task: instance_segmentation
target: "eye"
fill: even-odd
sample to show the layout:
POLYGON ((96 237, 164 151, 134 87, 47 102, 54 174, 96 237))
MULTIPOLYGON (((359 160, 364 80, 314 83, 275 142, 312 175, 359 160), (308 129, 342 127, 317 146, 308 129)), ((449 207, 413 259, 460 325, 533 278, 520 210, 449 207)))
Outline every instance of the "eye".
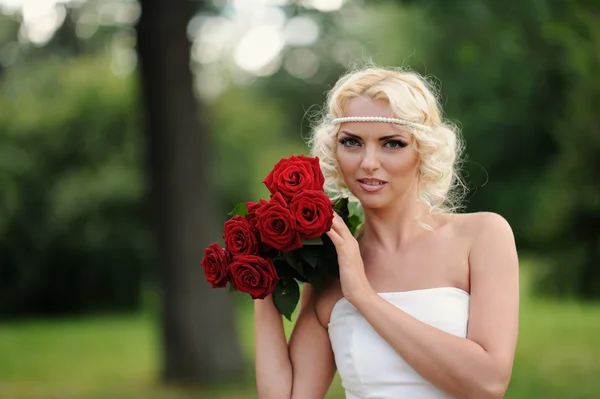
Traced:
POLYGON ((353 138, 345 137, 341 139, 338 142, 346 147, 356 147, 360 146, 360 145, 359 141, 353 138))
POLYGON ((407 146, 407 143, 400 141, 394 140, 393 140, 386 142, 384 145, 391 149, 396 149, 403 148, 407 146))

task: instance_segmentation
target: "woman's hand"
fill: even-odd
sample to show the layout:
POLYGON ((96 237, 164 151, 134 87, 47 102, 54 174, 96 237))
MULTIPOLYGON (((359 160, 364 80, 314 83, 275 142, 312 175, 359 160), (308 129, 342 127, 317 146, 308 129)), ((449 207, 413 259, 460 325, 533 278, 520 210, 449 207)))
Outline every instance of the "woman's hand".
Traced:
POLYGON ((326 233, 330 238, 335 246, 338 257, 338 261, 340 274, 340 281, 343 294, 346 299, 351 303, 357 298, 374 292, 368 281, 365 274, 363 261, 360 252, 359 244, 350 231, 343 220, 335 211, 331 230, 326 233))

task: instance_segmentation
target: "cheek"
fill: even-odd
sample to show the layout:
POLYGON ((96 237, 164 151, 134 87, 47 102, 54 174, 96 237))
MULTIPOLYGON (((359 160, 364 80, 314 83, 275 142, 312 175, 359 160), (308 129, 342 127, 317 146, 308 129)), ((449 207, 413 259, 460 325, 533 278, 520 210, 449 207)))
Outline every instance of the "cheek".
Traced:
POLYGON ((393 165, 389 171, 392 174, 402 178, 411 177, 417 173, 419 162, 418 154, 414 151, 397 155, 393 161, 388 164, 393 165))
POLYGON ((343 176, 347 176, 354 173, 353 172, 356 168, 355 164, 357 163, 356 158, 357 160, 356 154, 349 153, 348 151, 344 151, 344 149, 342 149, 337 152, 336 156, 339 168, 343 176))

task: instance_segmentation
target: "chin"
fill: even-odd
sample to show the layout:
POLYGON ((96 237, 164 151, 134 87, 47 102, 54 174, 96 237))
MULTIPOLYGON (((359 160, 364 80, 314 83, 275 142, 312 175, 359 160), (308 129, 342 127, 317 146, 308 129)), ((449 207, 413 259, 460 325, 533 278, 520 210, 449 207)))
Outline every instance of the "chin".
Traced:
POLYGON ((390 198, 386 195, 370 194, 360 193, 360 195, 352 194, 358 199, 361 204, 363 209, 379 209, 388 208, 391 204, 390 198))

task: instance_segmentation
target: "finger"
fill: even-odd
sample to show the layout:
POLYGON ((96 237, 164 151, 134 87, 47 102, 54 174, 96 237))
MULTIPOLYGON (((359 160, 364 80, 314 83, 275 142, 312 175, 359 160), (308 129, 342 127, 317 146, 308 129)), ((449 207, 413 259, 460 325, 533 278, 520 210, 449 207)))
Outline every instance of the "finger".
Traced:
POLYGON ((332 225, 332 229, 334 229, 338 235, 344 239, 351 237, 353 237, 348 227, 344 221, 341 216, 340 216, 336 213, 334 213, 334 217, 332 225))
POLYGON ((345 222, 344 222, 342 217, 338 214, 334 212, 332 224, 339 228, 345 226, 345 222))
POLYGON ((340 238, 338 239, 343 240, 342 237, 333 224, 331 228, 327 233, 330 237, 340 238))
MULTIPOLYGON (((334 219, 331 226, 331 231, 333 231, 338 235, 341 237, 343 233, 342 232, 342 227, 340 223, 340 220, 334 217, 334 219)), ((343 222, 342 223, 343 225, 343 222)))
POLYGON ((332 229, 325 233, 329 236, 329 237, 336 248, 342 244, 343 244, 343 238, 333 229, 332 229))

